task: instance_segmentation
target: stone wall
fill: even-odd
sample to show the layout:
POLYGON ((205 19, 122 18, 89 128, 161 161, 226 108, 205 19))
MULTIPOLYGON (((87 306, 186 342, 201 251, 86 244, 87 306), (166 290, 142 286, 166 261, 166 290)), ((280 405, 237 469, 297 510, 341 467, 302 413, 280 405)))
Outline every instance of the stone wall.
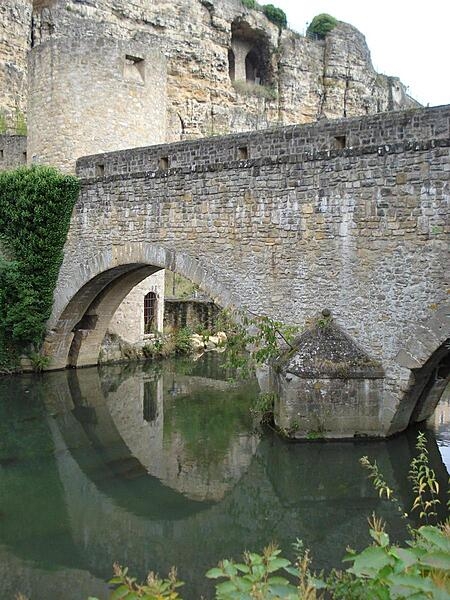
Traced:
POLYGON ((180 299, 166 298, 165 302, 164 319, 164 326, 167 327, 177 329, 184 327, 188 327, 195 331, 199 329, 205 329, 214 332, 220 310, 212 301, 191 298, 187 299, 180 299))
POLYGON ((147 293, 152 292, 156 294, 157 300, 156 319, 155 317, 154 329, 161 332, 163 328, 164 310, 164 270, 160 270, 143 281, 139 284, 128 294, 115 313, 108 327, 108 332, 118 335, 124 340, 130 344, 135 344, 141 342, 146 334, 144 324, 144 298, 147 293))
POLYGON ((25 136, 11 135, 0 135, 0 171, 15 169, 20 166, 26 164, 27 160, 27 140, 25 136))
POLYGON ((30 162, 51 164, 67 171, 73 171, 75 159, 81 155, 162 142, 165 138, 164 120, 166 93, 165 87, 166 77, 165 59, 154 46, 152 37, 139 42, 112 40, 99 36, 97 28, 85 31, 77 38, 51 38, 34 49, 30 56, 30 67, 29 76, 30 86, 29 107, 28 154, 30 162))
POLYGON ((31 17, 32 9, 31 0, 8 0, 0 2, 0 131, 0 135, 5 130, 10 133, 16 133, 17 120, 26 115, 27 95, 27 53, 30 47, 31 37, 31 17))
MULTIPOLYGON (((83 187, 71 225, 49 327, 54 330, 46 345, 48 353, 64 363, 65 357, 51 349, 67 347, 82 306, 73 295, 82 288, 84 297, 96 296, 97 281, 120 280, 135 264, 169 268, 192 280, 222 306, 233 305, 301 326, 328 307, 340 328, 386 371, 380 417, 384 428, 393 421, 404 387, 410 384, 411 370, 396 363, 396 356, 415 332, 417 324, 424 323, 449 300, 449 221, 448 190, 450 106, 420 110, 237 135, 221 139, 199 141, 80 159, 78 168, 83 187), (161 152, 171 160, 174 168, 155 170, 161 152), (245 142, 250 159, 232 160, 245 142), (94 177, 98 160, 104 165, 104 178, 94 177), (348 148, 332 148, 344 138, 348 148)), ((442 344, 447 331, 442 327, 433 343, 442 344)))

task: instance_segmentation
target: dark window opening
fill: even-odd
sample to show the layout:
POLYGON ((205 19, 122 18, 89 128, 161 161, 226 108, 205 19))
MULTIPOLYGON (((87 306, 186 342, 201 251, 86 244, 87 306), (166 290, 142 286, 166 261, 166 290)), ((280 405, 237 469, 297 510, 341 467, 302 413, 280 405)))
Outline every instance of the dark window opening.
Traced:
POLYGON ((167 157, 161 157, 159 160, 159 169, 162 170, 168 170, 169 168, 169 158, 167 157))
POLYGON ((4 150, 2 149, 0 149, 0 159, 3 160, 4 158, 4 150))
POLYGON ((23 152, 22 155, 22 162, 25 163, 27 162, 27 152, 23 152))
POLYGON ((103 164, 99 164, 95 165, 95 176, 98 177, 103 177, 104 175, 105 168, 103 164))
POLYGON ((143 414, 144 420, 150 423, 156 420, 158 416, 157 395, 157 382, 153 381, 144 382, 143 414))
POLYGON ((238 159, 241 160, 247 160, 248 158, 248 148, 247 146, 243 146, 238 148, 238 159))
POLYGON ((260 63, 260 59, 257 52, 253 49, 246 55, 245 63, 246 81, 251 83, 260 84, 262 81, 260 63))
POLYGON ((144 331, 146 334, 150 332, 155 329, 156 325, 157 305, 157 297, 154 292, 150 292, 144 296, 144 331))
POLYGON ((232 82, 236 81, 235 80, 235 55, 232 49, 228 49, 228 63, 229 75, 232 82))
POLYGON ((124 72, 124 76, 126 80, 142 83, 145 81, 145 60, 141 57, 137 57, 129 55, 125 55, 124 72))
POLYGON ((333 139, 335 139, 335 148, 339 149, 343 149, 346 148, 346 136, 337 136, 333 139))

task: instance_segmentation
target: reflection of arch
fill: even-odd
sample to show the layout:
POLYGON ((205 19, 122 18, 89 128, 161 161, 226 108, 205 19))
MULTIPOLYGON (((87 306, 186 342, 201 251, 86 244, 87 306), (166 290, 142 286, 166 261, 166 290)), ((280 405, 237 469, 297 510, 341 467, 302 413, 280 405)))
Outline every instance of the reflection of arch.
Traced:
POLYGON ((150 244, 142 243, 130 243, 106 249, 73 271, 73 275, 69 280, 59 281, 55 294, 53 313, 47 325, 49 331, 43 347, 44 353, 52 359, 51 368, 64 368, 68 366, 81 366, 97 363, 100 346, 111 318, 115 311, 131 289, 148 276, 162 268, 167 268, 180 274, 197 284, 221 306, 240 305, 225 286, 216 282, 220 279, 210 269, 206 270, 197 259, 150 244))
POLYGON ((261 77, 260 58, 257 52, 253 48, 247 55, 245 59, 245 63, 246 81, 257 84, 261 83, 261 77))
POLYGON ((200 502, 187 498, 181 493, 162 483, 158 478, 148 474, 145 468, 131 453, 116 426, 104 398, 100 378, 97 370, 83 370, 81 377, 76 371, 67 371, 57 378, 54 393, 60 399, 65 398, 73 403, 72 411, 63 412, 55 419, 67 447, 80 468, 98 489, 114 500, 118 506, 124 506, 126 510, 153 520, 164 520, 169 506, 172 519, 177 520, 206 509, 212 504, 208 501, 200 502), (151 497, 152 503, 147 502, 151 497))
POLYGON ((235 80, 235 56, 234 51, 230 48, 228 51, 228 65, 230 80, 234 82, 235 80))
POLYGON ((409 340, 396 357, 397 363, 410 371, 408 386, 402 398, 402 403, 391 428, 393 432, 405 429, 408 425, 425 420, 433 414, 443 392, 450 380, 450 305, 444 305, 430 318, 423 324, 418 326, 409 340))

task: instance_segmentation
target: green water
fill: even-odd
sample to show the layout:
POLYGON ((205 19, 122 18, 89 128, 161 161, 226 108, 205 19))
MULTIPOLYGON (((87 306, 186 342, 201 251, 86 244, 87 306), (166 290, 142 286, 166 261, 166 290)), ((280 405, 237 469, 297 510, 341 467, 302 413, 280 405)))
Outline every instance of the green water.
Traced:
MULTIPOLYGON (((237 384, 227 380, 212 354, 206 360, 193 363, 182 361, 153 365, 126 365, 1 379, 0 384, 0 598, 10 600, 20 591, 33 600, 86 600, 89 595, 107 598, 107 581, 114 560, 126 565, 141 578, 150 568, 164 575, 172 565, 177 565, 180 578, 187 582, 181 593, 188 599, 211 597, 211 587, 203 574, 222 557, 238 557, 245 549, 260 550, 272 540, 282 545, 286 556, 294 558, 292 544, 298 537, 311 549, 317 569, 339 566, 346 545, 358 548, 369 542, 366 519, 374 510, 389 521, 392 537, 400 539, 405 535, 405 523, 398 519, 390 503, 378 499, 357 460, 364 454, 376 460, 406 506, 411 499, 406 480, 409 462, 414 451, 415 431, 384 442, 290 444, 256 427, 250 409, 259 390, 255 380, 237 384)), ((435 438, 429 433, 432 462, 444 490, 448 477, 435 438)))

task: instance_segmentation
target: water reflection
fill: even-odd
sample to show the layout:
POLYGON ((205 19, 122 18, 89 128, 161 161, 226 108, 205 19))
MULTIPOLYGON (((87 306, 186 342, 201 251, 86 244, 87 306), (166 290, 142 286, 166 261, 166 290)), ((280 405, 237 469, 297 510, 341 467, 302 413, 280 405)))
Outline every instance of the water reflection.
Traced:
POLYGON ((444 391, 440 401, 436 408, 435 412, 429 420, 428 425, 435 433, 440 452, 444 463, 449 474, 450 474, 450 383, 444 391))
MULTIPOLYGON (((312 550, 317 568, 337 566, 347 544, 359 547, 368 542, 366 518, 373 510, 391 521, 394 538, 404 536, 406 524, 397 518, 391 504, 379 499, 357 462, 364 453, 376 460, 406 507, 411 499, 406 479, 415 441, 415 432, 384 442, 288 444, 273 435, 256 433, 249 409, 258 388, 255 382, 230 383, 212 360, 204 364, 168 363, 164 367, 128 365, 52 373, 39 378, 26 377, 0 381, 0 560, 0 571, 8 599, 19 590, 37 600, 84 598, 94 594, 101 598, 107 597, 103 580, 109 577, 113 560, 126 564, 141 577, 150 567, 164 574, 174 563, 187 584, 183 594, 188 599, 212 592, 203 574, 222 557, 237 556, 247 548, 258 550, 275 539, 292 556, 291 543, 299 536, 312 550)), ((444 490, 447 475, 435 442, 430 437, 430 453, 444 490)))

